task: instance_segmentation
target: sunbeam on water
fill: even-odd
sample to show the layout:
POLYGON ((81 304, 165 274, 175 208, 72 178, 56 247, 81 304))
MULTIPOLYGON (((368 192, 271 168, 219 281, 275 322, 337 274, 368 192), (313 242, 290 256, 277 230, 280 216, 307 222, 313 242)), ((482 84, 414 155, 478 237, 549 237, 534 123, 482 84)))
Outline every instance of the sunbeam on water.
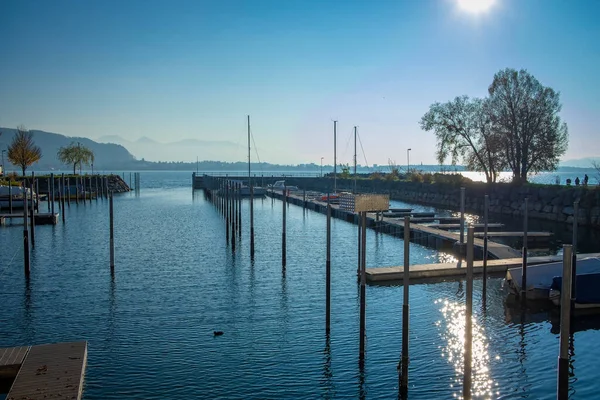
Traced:
MULTIPOLYGON (((439 306, 442 319, 436 322, 443 344, 439 346, 441 351, 441 357, 454 367, 455 375, 451 388, 460 389, 460 393, 454 392, 454 397, 462 399, 462 385, 464 377, 465 331, 466 320, 465 315, 465 305, 457 302, 439 299, 434 303, 439 306)), ((490 399, 499 397, 498 383, 493 380, 490 375, 490 354, 488 341, 484 327, 479 324, 476 318, 472 316, 472 398, 490 399)), ((499 355, 494 358, 499 361, 499 355)))

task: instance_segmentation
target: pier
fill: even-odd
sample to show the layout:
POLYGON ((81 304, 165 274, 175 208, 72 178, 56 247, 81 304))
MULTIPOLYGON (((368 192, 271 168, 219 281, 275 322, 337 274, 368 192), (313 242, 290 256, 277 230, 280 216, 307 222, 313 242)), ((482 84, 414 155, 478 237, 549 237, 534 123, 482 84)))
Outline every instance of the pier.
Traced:
MULTIPOLYGON (((426 225, 410 222, 410 237, 412 242, 430 247, 439 249, 442 248, 452 249, 454 245, 460 242, 460 234, 457 232, 451 232, 426 225)), ((367 226, 379 232, 390 234, 396 236, 402 236, 404 229, 403 220, 389 217, 381 217, 374 213, 367 213, 367 226)), ((294 204, 326 215, 328 203, 314 199, 306 199, 301 195, 297 193, 287 195, 287 201, 294 204)), ((488 257, 495 259, 505 259, 520 257, 520 252, 506 245, 490 241, 488 241, 488 257)), ((332 203, 332 216, 358 225, 358 214, 343 209, 338 205, 332 203)), ((474 241, 474 246, 479 256, 483 256, 484 240, 477 238, 474 241)), ((267 195, 281 199, 283 196, 281 192, 275 191, 268 191, 267 195)), ((411 214, 405 214, 406 217, 411 214)), ((415 213, 421 215, 423 213, 415 213)))
MULTIPOLYGON (((466 277, 467 270, 464 265, 456 263, 438 263, 432 264, 411 265, 409 272, 409 276, 411 284, 416 280, 431 282, 431 281, 461 278, 466 277)), ((402 283, 404 271, 403 266, 391 266, 389 267, 368 268, 366 272, 368 282, 373 283, 402 283)), ((509 268, 522 267, 523 258, 519 257, 487 261, 487 270, 488 274, 504 275, 509 268)), ((529 266, 562 261, 562 255, 550 256, 529 257, 526 264, 529 266)), ((474 275, 481 275, 483 271, 483 261, 474 261, 473 270, 474 275)), ((581 254, 577 255, 577 259, 582 259, 588 257, 600 257, 600 253, 593 253, 589 254, 581 254)))
POLYGON ((0 379, 15 379, 5 399, 9 400, 27 399, 31 400, 44 399, 81 399, 83 388, 84 375, 87 362, 87 341, 39 345, 0 349, 0 379))

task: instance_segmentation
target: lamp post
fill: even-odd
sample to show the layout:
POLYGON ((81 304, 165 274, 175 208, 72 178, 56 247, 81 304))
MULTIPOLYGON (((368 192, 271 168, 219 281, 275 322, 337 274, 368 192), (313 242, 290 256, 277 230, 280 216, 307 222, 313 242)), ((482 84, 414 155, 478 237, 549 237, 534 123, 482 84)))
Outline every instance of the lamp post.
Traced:
POLYGON ((407 173, 411 172, 410 171, 410 154, 411 148, 408 148, 407 151, 407 173))
POLYGON ((324 157, 321 157, 321 177, 323 177, 323 161, 324 157))

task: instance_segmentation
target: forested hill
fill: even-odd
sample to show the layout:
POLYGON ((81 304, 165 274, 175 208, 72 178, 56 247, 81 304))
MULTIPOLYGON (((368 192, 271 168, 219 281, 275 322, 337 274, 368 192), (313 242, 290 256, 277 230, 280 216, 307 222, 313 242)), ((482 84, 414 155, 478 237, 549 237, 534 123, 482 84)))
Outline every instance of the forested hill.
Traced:
MULTIPOLYGON (((60 147, 67 146, 73 142, 78 143, 92 150, 95 156, 94 168, 103 169, 113 169, 134 168, 137 163, 134 156, 123 146, 116 144, 112 144, 98 143, 90 139, 81 137, 70 137, 59 134, 35 130, 31 130, 35 144, 41 148, 42 152, 42 157, 40 161, 31 166, 35 170, 66 169, 66 167, 57 159, 57 153, 60 147)), ((16 133, 16 129, 6 128, 0 127, 0 149, 6 149, 11 142, 16 133)), ((10 166, 5 154, 5 162, 8 170, 10 166)))

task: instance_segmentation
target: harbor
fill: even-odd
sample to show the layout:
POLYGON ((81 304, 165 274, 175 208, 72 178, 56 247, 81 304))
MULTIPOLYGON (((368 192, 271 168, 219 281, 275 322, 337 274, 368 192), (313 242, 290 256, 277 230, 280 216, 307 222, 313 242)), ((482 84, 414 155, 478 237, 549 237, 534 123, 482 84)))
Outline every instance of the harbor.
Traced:
MULTIPOLYGON (((368 281, 364 367, 359 368, 358 324, 360 311, 356 277, 357 217, 333 204, 331 271, 331 332, 324 334, 326 201, 308 199, 305 208, 302 190, 290 196, 287 208, 287 267, 281 268, 282 201, 279 196, 254 198, 255 256, 250 258, 250 199, 238 200, 241 233, 236 236, 235 251, 227 241, 223 214, 202 191, 189 192, 189 174, 144 174, 144 189, 114 196, 114 272, 111 272, 109 254, 109 199, 102 198, 66 208, 66 223, 36 227, 36 245, 31 251, 31 274, 27 280, 23 274, 21 253, 2 255, 2 299, 10 324, 0 326, 0 347, 87 340, 88 350, 83 399, 136 397, 153 399, 168 389, 172 398, 243 396, 250 390, 262 398, 269 397, 274 387, 295 387, 298 398, 318 397, 323 392, 336 397, 388 398, 397 395, 403 285, 398 280, 368 281), (213 384, 198 383, 189 366, 197 366, 213 384), (157 188, 164 179, 177 183, 166 190, 157 188), (168 212, 169 221, 151 217, 168 212), (294 378, 299 367, 305 371, 300 380, 294 378), (267 373, 273 377, 268 383, 259 378, 267 373), (49 254, 55 261, 51 264, 45 262, 49 254), (279 374, 281 364, 289 373, 279 374), (152 240, 142 239, 152 231, 152 240), (323 380, 325 370, 332 374, 323 380)), ((481 301, 482 280, 476 276, 474 283, 474 348, 474 384, 484 392, 483 398, 503 396, 526 387, 517 368, 527 368, 527 379, 555 380, 555 372, 547 369, 547 360, 555 360, 556 339, 545 318, 536 313, 539 322, 504 322, 505 314, 515 312, 503 304, 507 295, 501 273, 489 272, 485 313, 481 301), (513 349, 525 342, 527 354, 537 355, 520 363, 513 358, 513 349)), ((422 281, 411 272, 411 320, 410 398, 448 398, 462 391, 452 383, 463 377, 461 367, 440 354, 462 355, 455 347, 461 332, 455 330, 464 309, 464 276, 425 277, 422 281)), ((410 222, 410 266, 416 272, 424 265, 447 265, 456 270, 459 233, 429 227, 419 220, 410 222)), ((367 278, 378 267, 402 268, 404 221, 369 213, 366 240, 367 278)), ((594 329, 579 327, 575 334, 577 356, 574 366, 590 362, 595 350, 577 337, 598 334, 594 329)), ((0 228, 1 239, 18 249, 22 242, 19 224, 0 228)), ((519 263, 518 256, 487 260, 491 272, 498 263, 519 263)), ((593 389, 582 379, 571 387, 583 396, 593 389)), ((506 244, 489 245, 496 255, 509 254, 506 244)), ((535 389, 538 395, 551 395, 553 387, 535 389)), ((589 376, 583 369, 577 369, 577 377, 589 376)), ((483 243, 475 239, 481 256, 483 243)), ((475 275, 482 260, 475 260, 475 275)))

